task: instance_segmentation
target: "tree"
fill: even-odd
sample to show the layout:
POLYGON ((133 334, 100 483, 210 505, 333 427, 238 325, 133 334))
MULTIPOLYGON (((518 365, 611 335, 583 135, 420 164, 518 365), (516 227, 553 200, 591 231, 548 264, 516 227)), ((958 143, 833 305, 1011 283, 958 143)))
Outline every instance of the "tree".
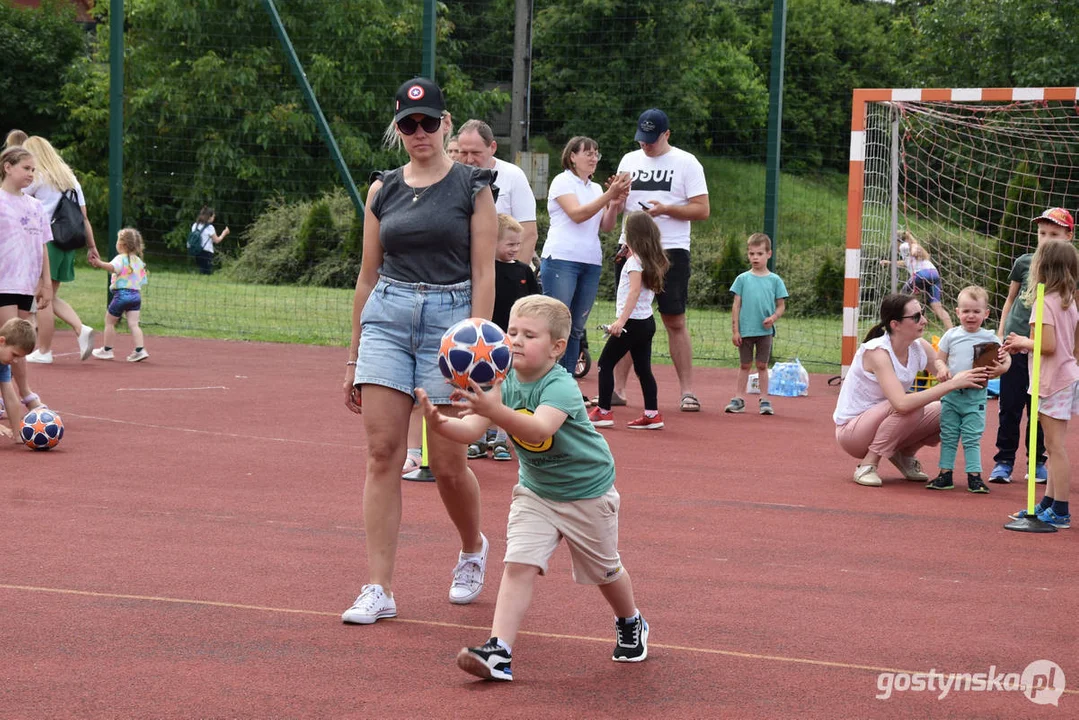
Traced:
MULTIPOLYGON (((124 212, 151 239, 167 235, 177 248, 187 225, 204 203, 215 206, 220 221, 239 228, 246 227, 277 193, 290 198, 310 198, 339 185, 337 173, 273 30, 262 0, 128 0, 125 7, 124 212)), ((282 19, 344 157, 359 186, 371 169, 400 165, 400 155, 381 146, 381 136, 393 114, 393 95, 400 82, 419 73, 421 57, 421 5, 411 0, 296 0, 278 4, 282 19)), ((84 167, 106 177, 108 117, 108 16, 104 15, 92 57, 78 66, 79 81, 65 87, 65 104, 71 110, 75 153, 84 167)), ((500 100, 500 96, 475 91, 459 69, 445 64, 439 70, 451 110, 482 111, 500 100)))
POLYGON ((63 0, 44 0, 38 8, 17 7, 9 2, 0 2, 0 26, 3 30, 5 66, 0 76, 0 132, 6 133, 8 129, 19 128, 32 135, 42 135, 54 142, 58 140, 56 132, 65 114, 58 100, 67 69, 75 58, 86 51, 85 33, 77 22, 74 7, 63 0))

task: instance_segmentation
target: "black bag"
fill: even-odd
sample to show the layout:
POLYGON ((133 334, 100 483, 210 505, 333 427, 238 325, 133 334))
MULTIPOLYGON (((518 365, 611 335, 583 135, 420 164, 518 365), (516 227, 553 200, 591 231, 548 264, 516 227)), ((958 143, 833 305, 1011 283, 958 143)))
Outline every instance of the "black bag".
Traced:
POLYGON ((78 202, 77 192, 73 189, 62 194, 53 214, 51 221, 52 241, 55 247, 61 250, 68 251, 88 247, 83 214, 78 202))

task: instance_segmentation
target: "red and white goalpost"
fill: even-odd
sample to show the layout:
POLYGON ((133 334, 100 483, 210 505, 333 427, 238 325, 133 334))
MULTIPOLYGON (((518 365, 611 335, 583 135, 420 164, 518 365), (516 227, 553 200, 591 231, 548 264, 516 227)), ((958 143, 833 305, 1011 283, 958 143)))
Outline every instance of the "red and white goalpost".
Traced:
POLYGON ((991 317, 986 326, 996 328, 1012 260, 1036 244, 1031 220, 1048 206, 1061 206, 1075 211, 1079 196, 1079 95, 1075 87, 1044 88, 856 89, 853 94, 846 241, 842 341, 842 372, 845 377, 862 336, 878 319, 879 303, 883 295, 902 287, 908 271, 879 261, 897 258, 896 232, 902 228, 911 231, 928 250, 944 281, 944 307, 952 311, 958 291, 970 283, 984 286, 991 292, 991 317))

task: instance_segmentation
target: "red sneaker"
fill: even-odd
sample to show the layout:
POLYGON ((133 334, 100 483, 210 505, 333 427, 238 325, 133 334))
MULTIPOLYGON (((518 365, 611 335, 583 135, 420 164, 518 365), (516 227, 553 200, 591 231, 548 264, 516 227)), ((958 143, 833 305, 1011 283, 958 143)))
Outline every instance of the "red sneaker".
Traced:
POLYGON ((614 425, 613 416, 613 411, 609 410, 604 410, 598 407, 593 407, 588 414, 589 419, 595 427, 609 427, 614 425))
POLYGON ((664 427, 664 421, 661 413, 657 413, 654 417, 649 417, 643 414, 638 418, 628 423, 627 427, 631 429, 650 429, 648 430, 660 429, 664 427))

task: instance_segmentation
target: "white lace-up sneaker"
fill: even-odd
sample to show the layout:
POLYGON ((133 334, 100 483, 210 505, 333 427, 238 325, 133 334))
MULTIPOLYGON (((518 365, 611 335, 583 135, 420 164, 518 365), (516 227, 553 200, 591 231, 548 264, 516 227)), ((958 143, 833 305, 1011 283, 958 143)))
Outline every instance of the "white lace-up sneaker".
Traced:
POLYGON ((85 361, 90 355, 93 349, 94 331, 90 326, 83 325, 77 339, 80 352, 80 360, 85 361))
POLYGON ((356 599, 351 607, 342 614, 342 622, 352 624, 373 624, 379 619, 395 617, 397 615, 395 600, 385 593, 381 585, 373 584, 363 585, 360 595, 356 599))
POLYGON ((459 559, 453 573, 453 579, 449 593, 449 601, 454 604, 468 604, 474 601, 482 591, 484 582, 486 563, 489 547, 489 543, 486 537, 481 534, 483 543, 482 549, 478 555, 467 555, 463 552, 459 554, 459 559))
POLYGON ((114 352, 111 350, 107 350, 104 348, 97 348, 92 351, 92 355, 96 358, 103 360, 114 360, 114 352))
POLYGON ((907 456, 897 453, 889 458, 890 462, 900 471, 905 479, 912 481, 929 481, 929 476, 922 469, 919 461, 913 456, 907 456))
POLYGON ((36 349, 25 356, 25 360, 30 363, 47 364, 53 364, 53 356, 52 351, 42 352, 36 349))

